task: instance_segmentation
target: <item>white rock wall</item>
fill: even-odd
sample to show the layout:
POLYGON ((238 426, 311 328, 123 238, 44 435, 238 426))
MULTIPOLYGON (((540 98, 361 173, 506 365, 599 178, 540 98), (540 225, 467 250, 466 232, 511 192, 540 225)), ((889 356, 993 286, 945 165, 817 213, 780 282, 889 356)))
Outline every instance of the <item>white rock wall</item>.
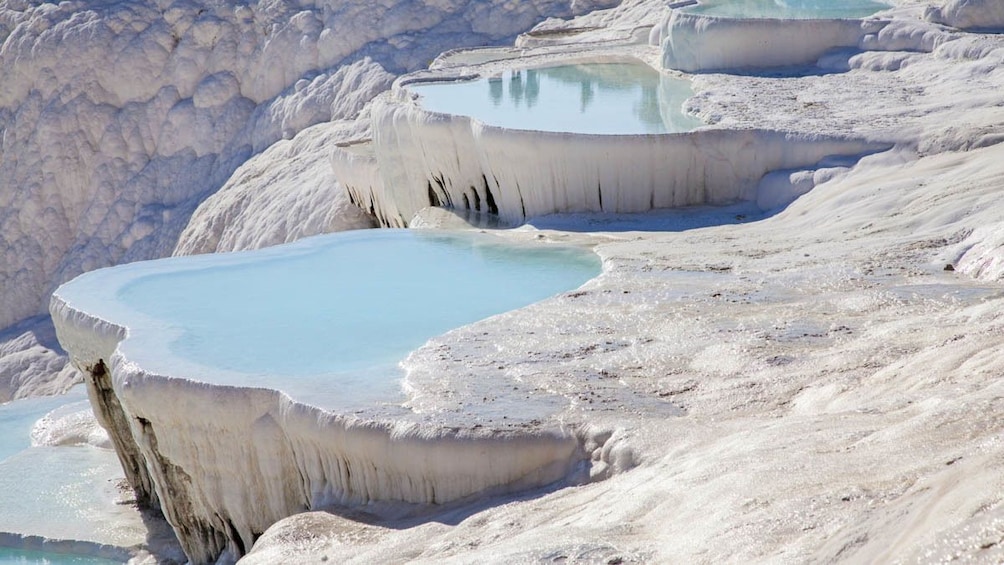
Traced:
POLYGON ((254 249, 293 241, 307 236, 331 232, 374 227, 374 220, 360 208, 353 205, 330 165, 328 153, 333 145, 357 125, 354 121, 346 123, 332 122, 309 127, 291 140, 281 140, 241 165, 223 187, 200 205, 179 238, 173 254, 181 255, 254 249))
POLYGON ((68 362, 57 342, 51 323, 46 319, 39 317, 25 322, 0 333, 0 404, 12 400, 34 396, 56 394, 62 393, 80 381, 80 375, 68 362))

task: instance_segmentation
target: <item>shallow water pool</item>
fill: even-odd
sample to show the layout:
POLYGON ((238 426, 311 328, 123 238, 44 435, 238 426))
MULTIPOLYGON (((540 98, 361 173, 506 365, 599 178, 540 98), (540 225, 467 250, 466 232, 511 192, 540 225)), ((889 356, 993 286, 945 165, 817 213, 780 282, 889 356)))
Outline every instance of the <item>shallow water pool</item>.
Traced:
POLYGON ((666 75, 640 63, 604 63, 571 65, 534 69, 523 69, 507 71, 497 76, 470 81, 408 84, 405 88, 419 95, 422 107, 432 112, 469 116, 486 124, 505 128, 589 134, 659 134, 689 131, 704 124, 697 118, 683 112, 683 102, 693 95, 689 81, 666 75))
POLYGON ((32 398, 13 401, 0 405, 0 462, 9 457, 31 446, 31 429, 37 421, 50 412, 68 404, 81 405, 87 402, 86 391, 83 386, 76 386, 66 395, 32 398))
POLYGON ((93 544, 119 543, 128 547, 144 539, 139 518, 127 519, 135 510, 115 503, 119 496, 116 480, 121 480, 122 472, 114 452, 89 446, 32 447, 31 432, 35 423, 47 414, 69 413, 88 409, 84 386, 77 386, 65 395, 18 400, 0 405, 0 564, 101 564, 117 562, 72 552, 93 544), (39 539, 80 540, 68 543, 70 553, 23 549, 23 535, 39 539))
POLYGON ((882 10, 890 9, 891 5, 871 0, 849 0, 845 1, 823 0, 699 0, 698 4, 681 8, 684 12, 720 17, 758 19, 766 18, 781 19, 856 19, 870 16, 882 10))
POLYGON ((541 245, 525 246, 505 245, 490 237, 404 230, 366 230, 329 235, 255 252, 179 258, 126 265, 85 274, 56 291, 75 308, 132 328, 129 339, 119 346, 128 358, 149 371, 221 384, 277 388, 311 405, 342 410, 382 402, 400 402, 398 361, 428 339, 462 325, 523 306, 577 287, 600 272, 599 257, 583 249, 541 245))
POLYGON ((42 551, 0 548, 0 565, 110 565, 122 562, 108 560, 102 558, 42 551))

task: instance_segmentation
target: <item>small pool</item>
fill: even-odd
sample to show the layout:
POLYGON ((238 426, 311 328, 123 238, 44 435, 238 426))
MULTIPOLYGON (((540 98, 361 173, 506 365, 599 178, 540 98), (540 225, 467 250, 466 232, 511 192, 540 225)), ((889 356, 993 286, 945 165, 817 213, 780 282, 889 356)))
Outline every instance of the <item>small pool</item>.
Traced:
POLYGON ((577 248, 541 245, 504 245, 495 238, 481 234, 460 235, 406 230, 366 230, 315 237, 288 245, 252 252, 177 258, 126 265, 88 273, 61 287, 56 293, 76 309, 132 328, 128 339, 119 346, 125 355, 148 371, 226 385, 279 388, 298 400, 324 408, 345 410, 378 402, 401 402, 399 361, 428 339, 462 325, 523 306, 576 287, 600 273, 600 261, 594 253, 577 248))
POLYGON ((66 542, 68 551, 86 551, 86 547, 117 543, 126 548, 144 540, 143 523, 135 509, 115 503, 120 496, 115 480, 122 480, 121 468, 114 451, 87 446, 32 447, 31 432, 35 423, 47 414, 66 414, 89 409, 84 386, 76 386, 66 395, 18 400, 0 405, 0 565, 82 564, 95 565, 117 562, 85 555, 23 548, 25 535, 36 539, 79 540, 66 542))
POLYGON ((699 0, 698 4, 681 8, 684 12, 721 17, 749 19, 860 19, 890 8, 888 4, 871 0, 699 0))
POLYGON ((113 565, 120 562, 101 558, 78 555, 55 553, 56 552, 15 549, 0 548, 0 565, 113 565))
POLYGON ((67 405, 84 406, 87 402, 87 394, 83 386, 76 386, 68 393, 64 395, 32 398, 12 401, 0 405, 0 462, 9 457, 31 446, 31 430, 37 421, 50 412, 67 405))
POLYGON ((683 102, 694 94, 689 81, 666 75, 640 63, 603 63, 570 65, 536 69, 523 69, 506 71, 500 75, 471 81, 409 84, 405 88, 419 95, 421 107, 433 112, 469 116, 486 124, 505 128, 588 134, 660 134, 690 131, 704 124, 697 118, 683 112, 683 102))

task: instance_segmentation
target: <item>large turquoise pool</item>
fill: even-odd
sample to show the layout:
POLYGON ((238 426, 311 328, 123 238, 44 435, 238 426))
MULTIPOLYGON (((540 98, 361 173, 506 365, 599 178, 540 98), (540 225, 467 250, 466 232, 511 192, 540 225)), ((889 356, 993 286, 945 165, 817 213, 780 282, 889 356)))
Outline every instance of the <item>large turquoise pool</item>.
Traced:
POLYGON ((368 230, 323 236, 255 252, 179 258, 126 265, 85 274, 56 291, 75 308, 131 328, 130 337, 119 348, 148 371, 221 384, 275 388, 311 404, 327 408, 346 409, 373 402, 400 401, 398 361, 430 338, 465 324, 520 307, 577 287, 600 272, 600 260, 592 252, 576 248, 542 245, 504 245, 492 236, 399 230, 368 230))
POLYGON ((693 95, 689 81, 664 74, 640 63, 605 63, 558 66, 546 68, 511 70, 496 76, 470 81, 408 84, 405 88, 419 95, 422 107, 432 112, 469 116, 489 125, 513 129, 533 130, 590 134, 659 134, 689 131, 704 124, 699 119, 684 112, 684 101, 693 95))
POLYGON ((712 16, 747 19, 855 19, 867 17, 892 7, 886 3, 869 0, 701 0, 696 4, 682 8, 685 12, 712 16))

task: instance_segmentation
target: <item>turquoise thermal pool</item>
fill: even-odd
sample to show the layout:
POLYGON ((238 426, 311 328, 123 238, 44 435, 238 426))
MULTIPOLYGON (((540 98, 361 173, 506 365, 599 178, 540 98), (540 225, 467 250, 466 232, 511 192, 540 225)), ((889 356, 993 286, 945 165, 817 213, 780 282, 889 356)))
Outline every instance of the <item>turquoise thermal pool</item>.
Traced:
POLYGON ((871 0, 849 0, 845 1, 825 0, 700 0, 697 4, 681 8, 684 12, 703 15, 742 19, 859 19, 890 8, 888 4, 871 0))
POLYGON ((297 243, 252 252, 176 258, 125 265, 86 274, 57 289, 57 295, 75 309, 129 328, 129 338, 118 347, 127 357, 149 372, 220 384, 278 389, 305 403, 329 409, 350 409, 373 403, 401 401, 399 361, 430 338, 454 328, 576 288, 601 271, 597 255, 578 248, 540 245, 506 245, 491 236, 402 230, 365 230, 310 238, 297 243))
POLYGON ((689 81, 662 74, 646 65, 638 63, 606 63, 602 64, 585 64, 505 71, 502 75, 470 81, 407 84, 405 88, 420 96, 420 106, 431 112, 469 116, 486 124, 503 128, 587 134, 660 134, 690 131, 704 124, 697 118, 683 112, 683 102, 693 95, 689 81))

